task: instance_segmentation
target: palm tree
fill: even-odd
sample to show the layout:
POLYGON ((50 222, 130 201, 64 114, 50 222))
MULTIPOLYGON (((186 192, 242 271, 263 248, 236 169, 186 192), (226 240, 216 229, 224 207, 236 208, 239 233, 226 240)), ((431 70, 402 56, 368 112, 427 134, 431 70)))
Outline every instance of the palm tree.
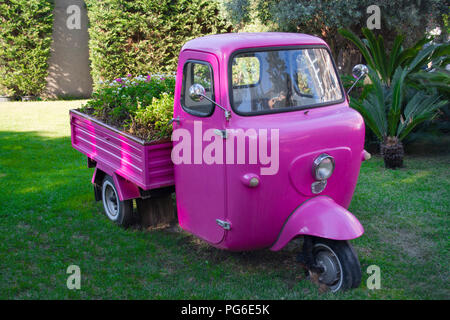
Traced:
POLYGON ((393 78, 392 87, 390 88, 383 85, 375 71, 369 67, 369 76, 373 84, 372 90, 367 95, 365 99, 361 101, 356 99, 350 100, 350 106, 358 111, 363 115, 366 124, 375 134, 380 142, 380 151, 384 158, 386 168, 395 168, 403 166, 403 158, 404 152, 401 140, 407 136, 419 123, 431 118, 436 114, 435 111, 447 104, 447 100, 442 100, 440 95, 410 88, 404 93, 402 86, 403 78, 406 72, 400 68, 393 78))
POLYGON ((366 88, 361 100, 352 99, 350 105, 362 114, 368 127, 372 130, 379 140, 380 144, 380 151, 384 158, 385 166, 389 168, 401 167, 403 163, 404 150, 401 141, 420 123, 435 116, 437 110, 448 103, 438 93, 436 89, 424 88, 424 80, 430 85, 441 83, 435 79, 449 74, 443 73, 431 75, 423 70, 431 62, 436 67, 448 63, 449 45, 440 45, 430 44, 428 39, 419 40, 413 47, 406 49, 402 48, 403 36, 399 35, 395 39, 392 49, 388 55, 385 48, 382 36, 375 37, 374 33, 367 29, 362 29, 366 39, 361 40, 349 30, 340 29, 340 33, 355 44, 361 52, 368 65, 370 79, 372 84, 366 88))

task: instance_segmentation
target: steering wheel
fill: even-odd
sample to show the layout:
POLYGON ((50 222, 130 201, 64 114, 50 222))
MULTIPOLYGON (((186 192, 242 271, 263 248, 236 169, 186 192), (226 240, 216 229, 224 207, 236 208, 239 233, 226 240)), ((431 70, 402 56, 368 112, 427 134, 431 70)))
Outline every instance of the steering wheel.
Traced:
POLYGON ((255 100, 255 104, 258 105, 259 105, 259 110, 256 111, 266 110, 269 110, 270 108, 268 103, 269 101, 269 97, 268 99, 262 90, 262 88, 260 84, 258 87, 258 96, 255 100))

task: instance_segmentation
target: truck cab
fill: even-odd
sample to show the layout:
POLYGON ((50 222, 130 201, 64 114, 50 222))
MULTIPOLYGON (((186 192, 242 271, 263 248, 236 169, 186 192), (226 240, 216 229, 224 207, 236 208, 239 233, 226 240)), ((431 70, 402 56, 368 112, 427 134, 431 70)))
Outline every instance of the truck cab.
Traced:
POLYGON ((293 238, 302 235, 309 235, 340 240, 356 238, 364 232, 357 219, 347 211, 356 185, 362 158, 364 141, 364 122, 359 113, 350 108, 328 46, 322 39, 310 35, 286 33, 238 33, 202 37, 187 42, 180 52, 175 91, 173 148, 172 155, 177 198, 178 217, 180 226, 219 248, 231 250, 245 250, 263 248, 280 249, 293 238), (316 163, 320 160, 333 169, 329 176, 322 177, 316 163), (195 90, 199 84, 203 90, 200 94, 206 99, 196 99, 195 90), (299 214, 309 200, 310 213, 299 214), (190 139, 192 144, 184 143, 190 139))

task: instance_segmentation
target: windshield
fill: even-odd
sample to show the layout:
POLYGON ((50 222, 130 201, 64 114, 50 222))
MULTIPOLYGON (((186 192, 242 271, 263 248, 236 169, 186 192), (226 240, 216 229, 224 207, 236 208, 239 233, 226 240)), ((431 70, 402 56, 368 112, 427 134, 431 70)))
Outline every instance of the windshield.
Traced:
POLYGON ((325 48, 307 48, 291 50, 263 51, 244 53, 240 53, 234 56, 232 61, 231 80, 232 88, 231 92, 232 106, 235 112, 242 114, 257 114, 291 110, 335 103, 343 100, 343 95, 334 66, 329 53, 325 48))

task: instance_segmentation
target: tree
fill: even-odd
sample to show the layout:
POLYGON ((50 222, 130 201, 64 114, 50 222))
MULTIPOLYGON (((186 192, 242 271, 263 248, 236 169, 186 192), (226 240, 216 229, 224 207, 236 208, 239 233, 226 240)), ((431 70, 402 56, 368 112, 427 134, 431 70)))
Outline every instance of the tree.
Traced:
POLYGON ((129 73, 135 75, 160 72, 176 71, 179 51, 185 42, 194 38, 209 34, 231 32, 231 26, 219 16, 218 4, 214 1, 200 0, 136 0, 132 1, 114 0, 86 0, 90 24, 89 31, 90 39, 89 44, 92 73, 92 77, 95 82, 99 80, 110 80, 129 73))
MULTIPOLYGON (((366 12, 369 6, 375 4, 381 8, 381 29, 376 32, 382 35, 389 47, 397 34, 407 34, 409 38, 405 39, 405 44, 410 45, 422 37, 426 28, 430 23, 443 26, 443 13, 447 13, 449 7, 441 0, 400 0, 396 1, 382 0, 375 1, 371 0, 349 0, 345 1, 339 0, 224 0, 224 5, 232 21, 237 24, 250 23, 255 19, 259 19, 264 25, 269 25, 273 31, 299 32, 313 34, 322 38, 329 44, 335 58, 338 62, 343 53, 351 48, 348 44, 337 32, 339 28, 344 27, 349 29, 361 36, 360 29, 366 26, 366 22, 370 15, 366 12)), ((353 64, 347 63, 347 69, 351 68, 353 64)))
POLYGON ((45 89, 48 64, 47 61, 50 55, 50 50, 53 18, 52 14, 53 3, 49 0, 9 0, 0 2, 0 87, 6 88, 10 94, 14 93, 18 95, 38 95, 45 89))

